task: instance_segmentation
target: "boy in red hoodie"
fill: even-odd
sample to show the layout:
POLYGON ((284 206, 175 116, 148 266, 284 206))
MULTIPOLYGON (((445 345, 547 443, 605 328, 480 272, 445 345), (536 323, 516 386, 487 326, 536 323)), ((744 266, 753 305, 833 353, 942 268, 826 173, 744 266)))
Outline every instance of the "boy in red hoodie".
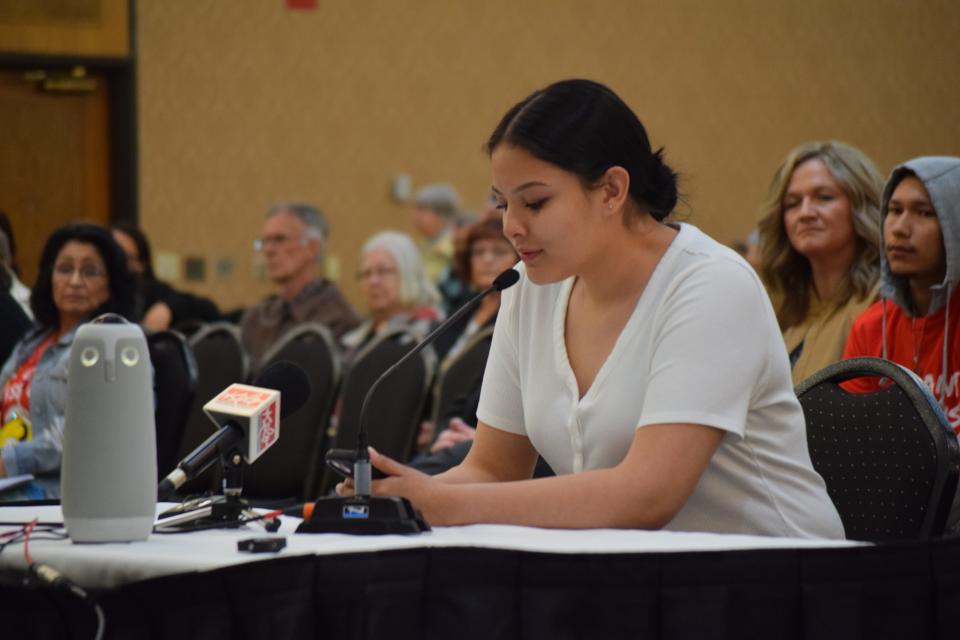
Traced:
MULTIPOLYGON (((881 215, 883 226, 883 250, 881 254, 881 300, 864 311, 854 322, 844 353, 844 358, 863 356, 884 357, 912 370, 923 379, 943 408, 955 433, 960 434, 960 294, 955 290, 960 278, 960 157, 921 157, 904 163, 894 170, 883 192, 881 215)), ((857 381, 857 388, 867 388, 863 381, 857 381)))

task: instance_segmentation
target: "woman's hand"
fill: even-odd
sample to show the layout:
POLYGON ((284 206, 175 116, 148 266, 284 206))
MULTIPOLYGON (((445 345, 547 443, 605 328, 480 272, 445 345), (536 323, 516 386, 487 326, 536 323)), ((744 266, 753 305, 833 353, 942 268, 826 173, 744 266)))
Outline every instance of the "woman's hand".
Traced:
POLYGON ((452 418, 449 423, 448 428, 443 431, 430 449, 431 454, 450 447, 460 442, 474 439, 476 435, 476 429, 468 425, 461 418, 452 418))
MULTIPOLYGON (((389 477, 372 482, 372 495, 393 496, 406 497, 431 525, 442 525, 455 524, 454 516, 444 505, 443 498, 453 487, 434 481, 430 476, 398 462, 379 453, 370 446, 369 451, 371 464, 389 477)), ((336 492, 342 496, 350 496, 354 494, 354 484, 352 480, 345 480, 337 485, 336 492)))

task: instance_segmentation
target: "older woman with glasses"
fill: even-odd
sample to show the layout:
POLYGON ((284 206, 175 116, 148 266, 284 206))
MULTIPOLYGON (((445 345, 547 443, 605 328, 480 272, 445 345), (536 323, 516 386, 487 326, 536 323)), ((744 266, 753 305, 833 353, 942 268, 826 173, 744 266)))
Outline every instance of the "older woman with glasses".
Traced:
POLYGON ((344 335, 341 339, 347 361, 376 336, 396 328, 412 329, 414 333, 425 335, 441 315, 437 307, 440 295, 427 277, 419 251, 415 243, 408 235, 394 231, 385 231, 376 234, 367 240, 361 251, 360 268, 358 275, 369 315, 368 319, 355 329, 344 335))
POLYGON ((73 224, 58 229, 51 235, 42 252, 38 277, 31 296, 31 305, 37 324, 16 346, 0 372, 0 415, 3 425, 0 435, 0 478, 31 473, 37 479, 30 487, 29 497, 57 497, 66 399, 66 375, 70 348, 78 326, 102 313, 111 312, 129 316, 133 303, 133 282, 127 268, 125 255, 106 229, 90 224, 73 224))

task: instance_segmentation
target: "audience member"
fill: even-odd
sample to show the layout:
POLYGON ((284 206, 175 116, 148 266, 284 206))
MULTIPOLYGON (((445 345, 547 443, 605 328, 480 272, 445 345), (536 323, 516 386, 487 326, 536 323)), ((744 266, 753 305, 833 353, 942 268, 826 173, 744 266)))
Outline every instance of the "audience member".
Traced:
POLYGON ((125 256, 108 231, 102 227, 86 224, 72 224, 60 228, 51 235, 43 249, 31 303, 38 326, 20 340, 0 371, 0 414, 3 424, 0 440, 0 477, 28 474, 36 476, 35 485, 46 497, 58 497, 66 395, 68 356, 75 333, 79 325, 102 313, 113 312, 129 317, 133 304, 133 281, 127 269, 125 256))
POLYGON ((759 241, 760 239, 758 230, 754 228, 744 239, 735 241, 733 247, 759 274, 762 267, 762 260, 759 241))
POLYGON ((414 196, 411 218, 414 228, 421 237, 420 249, 425 271, 428 277, 436 286, 441 296, 444 310, 449 314, 461 306, 468 298, 467 286, 457 275, 452 266, 452 261, 455 254, 457 229, 468 226, 469 222, 464 219, 460 207, 460 198, 455 188, 447 184, 431 184, 420 189, 414 196))
MULTIPOLYGON (((489 287, 497 276, 517 263, 519 258, 513 247, 503 234, 502 220, 489 220, 471 226, 466 234, 463 247, 455 256, 454 266, 460 278, 469 284, 470 297, 489 287)), ((442 359, 455 356, 478 330, 493 324, 500 304, 500 294, 496 292, 485 297, 473 312, 463 318, 446 332, 437 338, 434 344, 438 357, 442 359)))
POLYGON ((20 272, 19 265, 16 258, 16 242, 14 233, 10 219, 6 212, 0 210, 0 229, 7 237, 9 245, 9 254, 8 261, 10 267, 17 276, 20 272))
POLYGON ((133 319, 139 322, 149 331, 161 331, 189 321, 212 322, 220 319, 221 315, 217 307, 211 300, 185 292, 178 291, 168 284, 159 280, 154 273, 151 248, 145 234, 136 226, 123 223, 112 225, 112 233, 115 240, 125 253, 128 267, 135 279, 137 292, 133 319))
MULTIPOLYGON (((455 266, 462 279, 471 285, 471 296, 489 287, 497 276, 517 263, 518 257, 513 247, 503 234, 502 220, 494 219, 475 224, 466 235, 464 245, 455 257, 455 266)), ((494 324, 500 304, 500 293, 496 292, 485 297, 472 314, 466 316, 435 339, 434 348, 441 361, 440 367, 441 371, 450 364, 470 342, 471 338, 479 331, 494 324)), ((440 433, 439 439, 431 449, 433 451, 460 441, 473 438, 474 429, 460 418, 442 420, 436 426, 429 421, 422 423, 417 448, 424 449, 433 437, 435 427, 440 433), (445 433, 449 424, 452 433, 445 433)), ((476 385, 479 392, 480 381, 478 377, 476 385)))
MULTIPOLYGON (((676 175, 651 148, 646 131, 631 110, 610 89, 590 81, 569 79, 536 92, 509 110, 489 138, 494 190, 504 214, 504 229, 523 261, 519 283, 503 293, 479 405, 477 435, 464 463, 433 478, 370 450, 372 464, 391 477, 373 482, 374 494, 407 496, 435 526, 487 522, 563 528, 628 527, 807 537, 843 537, 841 521, 808 455, 802 410, 792 390, 789 365, 772 308, 756 273, 737 255, 688 224, 664 223, 677 201, 676 175), (539 451, 559 476, 530 480, 539 451)), ((340 494, 352 494, 351 481, 338 484, 340 494)))
POLYGON ((438 282, 446 269, 450 266, 454 253, 453 234, 460 207, 460 198, 455 188, 447 184, 432 184, 420 188, 414 196, 411 217, 413 226, 422 239, 422 259, 427 277, 434 283, 438 282))
MULTIPOLYGON (((883 192, 883 251, 881 255, 881 299, 855 319, 843 358, 862 356, 883 357, 914 371, 923 379, 943 408, 955 432, 960 433, 960 297, 955 293, 960 279, 960 157, 921 157, 906 162, 894 170, 883 192)), ((865 391, 876 386, 867 379, 856 379, 856 386, 865 391)))
POLYGON ((24 314, 32 319, 33 315, 30 306, 30 289, 19 280, 19 270, 17 266, 15 241, 11 224, 5 213, 0 210, 0 266, 5 271, 10 282, 4 290, 8 291, 13 298, 20 306, 24 314))
POLYGON ((760 222, 761 272, 775 306, 778 320, 792 367, 792 381, 796 384, 818 370, 840 359, 853 319, 876 299, 876 287, 879 271, 879 204, 882 179, 871 161, 859 150, 841 142, 814 142, 801 145, 790 152, 777 170, 762 209, 763 216, 760 222))
POLYGON ((20 306, 10 293, 8 289, 10 285, 11 275, 3 268, 0 262, 0 362, 5 362, 16 344, 31 326, 31 319, 25 314, 20 306))
POLYGON ((359 278, 370 318, 343 336, 341 342, 345 350, 344 359, 349 362, 356 353, 376 336, 390 330, 402 328, 409 329, 419 336, 425 335, 440 316, 436 306, 439 300, 436 290, 424 271, 420 254, 414 242, 408 235, 394 231, 383 231, 369 238, 361 250, 359 278))
POLYGON ((265 258, 267 272, 272 282, 280 288, 279 294, 271 296, 245 312, 240 323, 243 343, 255 366, 269 348, 288 331, 299 324, 310 321, 319 323, 329 328, 335 336, 339 337, 359 324, 360 318, 332 281, 317 275, 329 234, 328 223, 320 210, 313 205, 302 203, 278 203, 268 211, 261 237, 255 245, 265 258))

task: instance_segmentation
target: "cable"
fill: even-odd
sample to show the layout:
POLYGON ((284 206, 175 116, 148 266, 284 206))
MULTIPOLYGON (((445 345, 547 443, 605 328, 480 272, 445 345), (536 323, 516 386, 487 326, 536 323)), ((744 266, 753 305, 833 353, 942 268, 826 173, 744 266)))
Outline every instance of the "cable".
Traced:
POLYGON ((24 552, 25 560, 29 568, 34 564, 29 552, 29 540, 31 532, 39 520, 35 518, 24 526, 23 530, 24 552))
MULTIPOLYGON (((10 545, 19 543, 23 541, 25 525, 24 523, 16 523, 20 528, 16 530, 0 533, 0 554, 2 554, 6 547, 10 545), (10 538, 7 540, 2 540, 5 538, 10 538)), ((63 527, 52 527, 40 529, 36 527, 30 537, 34 540, 62 540, 67 538, 66 532, 57 532, 63 527)))
POLYGON ((170 526, 166 528, 161 525, 156 525, 152 532, 156 534, 178 534, 211 529, 239 528, 246 524, 263 520, 271 520, 283 514, 283 511, 278 510, 256 516, 243 519, 208 522, 194 525, 188 527, 179 525, 175 528, 170 526))
POLYGON ((51 566, 41 563, 31 562, 28 568, 30 575, 42 583, 54 588, 71 593, 92 607, 97 620, 97 626, 93 640, 101 640, 105 631, 105 616, 101 607, 85 590, 64 576, 51 566))
POLYGON ((0 543, 0 553, 9 545, 23 541, 24 555, 28 570, 28 575, 38 582, 52 588, 69 592, 91 606, 96 617, 97 623, 94 640, 102 640, 105 630, 105 616, 101 606, 82 588, 64 576, 54 568, 46 564, 35 562, 30 553, 29 548, 31 537, 35 540, 61 540, 67 537, 65 533, 57 535, 57 530, 63 526, 53 527, 37 530, 36 534, 54 534, 41 536, 35 534, 35 530, 38 525, 38 519, 34 519, 29 522, 21 525, 19 530, 0 533, 0 539, 10 538, 0 543))

